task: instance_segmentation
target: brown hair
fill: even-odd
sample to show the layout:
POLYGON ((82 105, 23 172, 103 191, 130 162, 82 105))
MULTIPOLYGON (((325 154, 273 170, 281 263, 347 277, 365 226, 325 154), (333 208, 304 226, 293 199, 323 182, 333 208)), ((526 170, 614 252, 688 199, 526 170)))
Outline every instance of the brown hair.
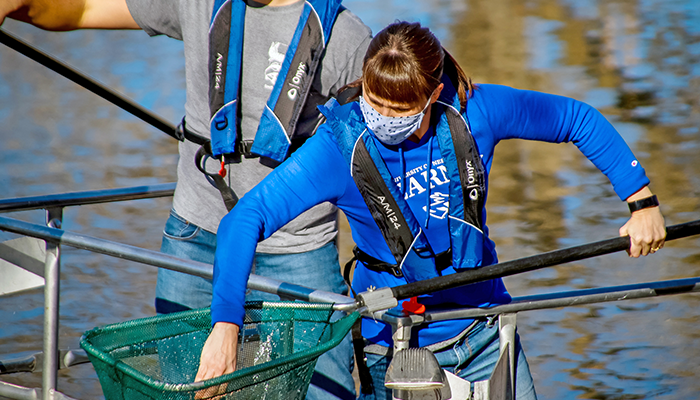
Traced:
POLYGON ((470 97, 475 87, 453 58, 441 45, 439 41, 429 29, 423 27, 418 23, 411 23, 403 21, 397 21, 381 31, 371 41, 363 62, 363 76, 342 89, 358 87, 363 84, 374 94, 384 99, 398 103, 413 103, 421 97, 428 98, 440 83, 443 72, 447 72, 449 76, 458 78, 454 83, 463 109, 469 96, 470 97), (445 56, 450 62, 445 63, 445 56))

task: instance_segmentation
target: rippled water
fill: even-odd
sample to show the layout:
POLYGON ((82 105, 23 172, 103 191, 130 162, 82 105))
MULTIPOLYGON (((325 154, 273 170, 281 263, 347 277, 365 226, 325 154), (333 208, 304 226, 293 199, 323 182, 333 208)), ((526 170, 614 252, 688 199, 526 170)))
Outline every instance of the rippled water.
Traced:
MULTIPOLYGON (((647 171, 669 226, 698 219, 700 184, 700 4, 697 0, 545 1, 491 0, 487 1, 431 0, 422 2, 353 0, 344 3, 376 31, 395 19, 419 20, 432 28, 473 80, 557 93, 586 101, 600 109, 623 135, 647 171)), ((92 94, 7 48, 0 47, 0 185, 6 198, 170 182, 175 181, 176 145, 173 140, 92 94)), ((699 294, 686 294, 648 300, 640 300, 519 313, 519 328, 541 399, 693 399, 700 391, 699 294)), ((613 237, 629 215, 625 205, 619 201, 608 182, 573 146, 513 141, 498 145, 490 182, 489 224, 502 261, 613 237)), ((176 123, 183 111, 184 79, 181 43, 165 38, 149 38, 141 32, 97 32, 47 33, 10 21, 2 27, 62 59, 176 123)), ((152 315, 155 275, 153 268, 64 247, 61 286, 61 348, 76 347, 80 334, 96 326, 152 315)), ((655 256, 633 261, 622 253, 506 278, 507 285, 513 296, 700 276, 700 240, 693 238, 670 242, 655 256)), ((157 250, 171 200, 161 199, 68 208, 64 214, 64 229, 157 250)), ((3 357, 41 349, 43 302, 41 290, 0 298, 0 353, 3 357)), ((90 365, 81 365, 59 373, 59 389, 75 398, 100 398, 101 390, 90 365)), ((2 380, 30 386, 40 386, 40 374, 3 375, 2 380)), ((33 210, 8 216, 43 224, 44 213, 33 210)), ((347 232, 342 233, 342 253, 347 260, 350 245, 347 232)), ((0 232, 1 241, 15 236, 0 232)))

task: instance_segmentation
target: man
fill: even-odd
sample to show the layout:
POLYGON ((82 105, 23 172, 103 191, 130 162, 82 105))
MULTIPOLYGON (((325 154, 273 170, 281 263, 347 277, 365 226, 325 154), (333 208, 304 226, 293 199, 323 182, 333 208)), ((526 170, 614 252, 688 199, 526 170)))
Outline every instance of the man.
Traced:
MULTIPOLYGON (((212 143, 201 151, 197 138, 209 139, 217 118, 209 86, 216 85, 218 53, 213 53, 211 64, 209 32, 214 6, 224 8, 219 0, 3 0, 0 5, 0 24, 5 16, 27 22, 44 29, 61 31, 88 28, 111 29, 142 29, 151 36, 162 34, 184 41, 187 90, 186 115, 182 125, 189 139, 179 144, 178 179, 170 217, 165 226, 161 251, 180 257, 213 264, 218 223, 228 210, 221 196, 228 190, 212 184, 212 176, 233 190, 229 198, 241 197, 261 180, 282 160, 255 148, 255 143, 271 143, 266 139, 251 143, 259 131, 266 131, 266 122, 260 123, 263 111, 271 105, 271 93, 275 93, 278 75, 283 71, 285 59, 301 51, 292 40, 302 23, 300 16, 308 14, 308 3, 300 0, 241 0, 229 2, 245 13, 231 13, 232 17, 241 16, 243 24, 231 23, 223 31, 229 36, 242 36, 240 44, 229 49, 234 52, 242 47, 240 58, 229 58, 228 68, 239 63, 238 80, 227 77, 226 88, 233 84, 237 107, 229 114, 240 119, 233 122, 235 142, 228 144, 238 152, 231 157, 212 143), (199 150, 200 164, 211 176, 204 175, 193 161, 199 150), (227 171, 216 178, 217 173, 222 167, 227 171)), ((337 235, 336 209, 327 202, 310 210, 259 244, 255 260, 257 274, 326 291, 345 293, 347 289, 340 274, 335 239, 337 235)), ((371 36, 370 30, 355 15, 341 8, 330 10, 324 27, 322 55, 315 72, 292 66, 291 78, 308 79, 311 88, 292 119, 297 121, 290 133, 291 150, 312 134, 320 119, 316 106, 323 103, 341 87, 359 77, 365 52, 371 36)), ((165 313, 209 306, 211 302, 211 281, 163 269, 159 271, 156 292, 156 312, 165 313)), ((354 384, 350 374, 352 354, 350 343, 347 339, 343 344, 320 358, 307 398, 354 398, 354 384)), ((255 292, 248 294, 248 300, 275 299, 271 295, 255 292)), ((314 9, 310 14, 322 20, 322 12, 314 9)), ((293 98, 296 93, 284 92, 293 98)), ((326 0, 316 0, 323 6, 326 0)))

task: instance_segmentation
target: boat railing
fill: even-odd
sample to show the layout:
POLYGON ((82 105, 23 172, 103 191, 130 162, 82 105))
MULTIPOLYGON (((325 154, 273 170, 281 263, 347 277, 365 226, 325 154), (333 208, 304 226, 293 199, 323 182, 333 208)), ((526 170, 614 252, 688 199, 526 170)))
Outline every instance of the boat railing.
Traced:
MULTIPOLYGON (((42 371, 42 388, 29 388, 0 381, 0 395, 13 399, 71 399, 57 390, 57 373, 59 369, 86 362, 88 358, 82 350, 58 350, 59 313, 60 249, 62 232, 61 228, 64 207, 173 196, 175 183, 159 184, 159 185, 89 191, 7 199, 0 200, 0 213, 34 210, 46 210, 46 227, 2 217, 1 229, 30 237, 45 240, 45 256, 43 273, 44 279, 44 312, 43 351, 26 357, 7 361, 0 358, 0 373, 31 372, 42 371)), ((17 268, 6 271, 6 282, 10 279, 9 275, 19 273, 22 266, 18 264, 17 268)), ((16 281, 23 278, 14 276, 16 281)))
MULTIPOLYGON (((0 355, 0 374, 20 372, 42 372, 42 388, 28 388, 0 381, 0 395, 13 399, 71 399, 57 390, 57 370, 89 361, 82 350, 58 350, 60 261, 61 257, 60 247, 64 245, 145 264, 212 279, 212 266, 204 263, 181 259, 158 252, 77 233, 61 230, 64 207, 173 196, 175 183, 157 185, 89 191, 0 200, 0 213, 33 210, 46 210, 46 226, 26 222, 0 215, 0 230, 6 231, 46 242, 43 273, 44 279, 44 310, 43 351, 30 356, 11 360, 3 360, 0 355)), ((254 289, 277 294, 285 298, 301 299, 308 301, 337 303, 336 309, 348 308, 354 299, 332 293, 318 291, 257 276, 251 276, 249 286, 254 289)), ((11 272, 22 268, 18 266, 4 277, 9 281, 11 272)))
POLYGON ((123 188, 86 191, 58 194, 17 198, 7 199, 0 199, 0 213, 43 209, 62 208, 71 206, 75 206, 141 199, 149 199, 163 197, 169 197, 173 195, 175 188, 175 183, 166 183, 153 185, 123 188))
MULTIPOLYGON (((178 258, 160 252, 128 245, 61 229, 64 207, 173 196, 175 183, 80 192, 0 200, 0 213, 33 210, 46 210, 46 227, 0 215, 0 230, 20 235, 24 238, 40 241, 45 250, 39 258, 35 253, 28 256, 43 262, 44 290, 44 311, 43 350, 28 357, 4 361, 0 355, 0 374, 19 372, 42 372, 42 388, 28 388, 0 381, 0 395, 12 399, 72 399, 56 390, 58 370, 89 361, 82 350, 58 350, 60 259, 62 246, 68 246, 122 259, 211 279, 213 267, 208 264, 178 258)), ((524 311, 652 297, 700 291, 700 277, 674 280, 519 297, 515 297, 509 304, 488 308, 467 308, 434 312, 407 316, 388 309, 396 305, 398 297, 388 287, 358 294, 357 299, 303 287, 252 274, 247 285, 251 289, 276 294, 285 299, 297 299, 313 302, 333 303, 335 309, 343 311, 359 310, 363 315, 381 319, 395 327, 410 330, 411 326, 441 320, 512 315, 524 311)), ((668 228, 676 238, 694 235, 700 231, 700 220, 668 228)), ((0 246, 0 258, 9 259, 3 252, 5 248, 0 246)), ((21 263, 17 263, 15 271, 22 268, 21 263)))

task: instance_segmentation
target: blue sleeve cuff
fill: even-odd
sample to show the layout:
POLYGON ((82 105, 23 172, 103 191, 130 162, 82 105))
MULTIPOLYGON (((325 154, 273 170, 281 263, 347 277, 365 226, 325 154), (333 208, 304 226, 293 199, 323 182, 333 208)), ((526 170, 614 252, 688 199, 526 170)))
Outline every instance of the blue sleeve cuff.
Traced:
POLYGON ((211 314, 212 322, 212 326, 218 322, 226 322, 235 324, 242 328, 245 315, 245 310, 243 306, 236 306, 229 304, 220 304, 216 305, 212 302, 211 314))
POLYGON ((621 200, 624 201, 630 196, 649 184, 650 182, 643 168, 639 167, 635 174, 621 179, 617 182, 613 182, 613 186, 616 193, 621 200))

